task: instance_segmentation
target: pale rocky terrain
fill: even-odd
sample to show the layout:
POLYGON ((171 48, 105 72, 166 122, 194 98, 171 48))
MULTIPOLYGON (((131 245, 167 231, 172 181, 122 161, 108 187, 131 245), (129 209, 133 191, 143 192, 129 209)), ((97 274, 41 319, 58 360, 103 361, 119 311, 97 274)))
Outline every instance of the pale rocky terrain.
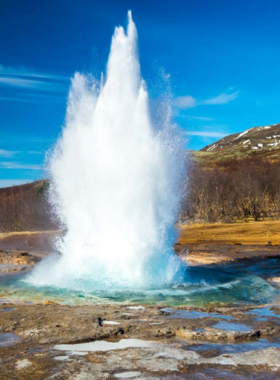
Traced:
POLYGON ((0 379, 34 379, 123 379, 127 378, 146 379, 278 379, 280 375, 280 349, 274 343, 280 337, 279 315, 280 311, 279 307, 273 307, 274 316, 267 318, 266 323, 247 313, 252 307, 199 310, 197 315, 192 316, 193 309, 183 310, 186 315, 176 315, 176 310, 165 311, 158 307, 139 307, 124 305, 67 306, 46 303, 45 305, 2 305, 0 312, 0 352, 1 368, 0 379), (242 333, 223 330, 212 326, 226 319, 230 324, 241 323, 248 327, 248 331, 242 333), (91 346, 88 342, 96 342, 91 346))

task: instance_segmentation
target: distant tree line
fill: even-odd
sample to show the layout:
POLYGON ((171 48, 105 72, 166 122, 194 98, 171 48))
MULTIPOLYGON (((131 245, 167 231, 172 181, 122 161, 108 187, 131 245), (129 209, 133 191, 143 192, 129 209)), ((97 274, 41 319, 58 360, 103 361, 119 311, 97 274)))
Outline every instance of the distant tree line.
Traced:
POLYGON ((181 221, 212 222, 231 222, 235 220, 240 220, 253 217, 256 221, 265 217, 275 218, 276 219, 280 217, 280 162, 268 162, 260 159, 252 158, 238 160, 231 160, 215 163, 215 165, 210 166, 204 163, 190 162, 187 172, 187 178, 188 182, 187 191, 181 215, 181 221))
MULTIPOLYGON (((280 162, 270 162, 255 158, 222 161, 213 163, 190 161, 186 172, 187 189, 180 217, 180 222, 200 222, 204 223, 223 222, 230 222, 252 218, 257 221, 263 218, 269 218, 280 219, 280 162)), ((39 181, 31 184, 0 189, 0 232, 36 230, 49 230, 58 228, 58 222, 53 219, 47 199, 48 181, 39 181)))

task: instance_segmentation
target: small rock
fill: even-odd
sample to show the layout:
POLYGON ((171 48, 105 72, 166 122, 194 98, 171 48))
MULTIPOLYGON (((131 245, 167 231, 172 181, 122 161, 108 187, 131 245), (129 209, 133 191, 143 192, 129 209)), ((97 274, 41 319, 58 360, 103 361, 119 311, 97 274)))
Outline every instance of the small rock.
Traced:
POLYGON ((48 301, 44 301, 43 304, 44 305, 58 305, 58 303, 53 301, 47 300, 48 301))
POLYGON ((21 370, 33 364, 28 360, 26 359, 22 359, 24 360, 20 360, 16 362, 16 368, 17 370, 21 370))

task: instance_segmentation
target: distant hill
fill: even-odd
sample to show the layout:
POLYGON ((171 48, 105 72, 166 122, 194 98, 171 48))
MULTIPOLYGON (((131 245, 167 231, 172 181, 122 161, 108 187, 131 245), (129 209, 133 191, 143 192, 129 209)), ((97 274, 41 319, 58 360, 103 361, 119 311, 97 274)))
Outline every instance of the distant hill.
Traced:
POLYGON ((191 152, 196 160, 209 160, 209 162, 217 160, 235 159, 254 158, 260 158, 271 161, 276 161, 280 160, 280 124, 275 124, 271 125, 251 128, 239 133, 229 135, 205 147, 198 152, 191 152))
POLYGON ((57 227, 50 214, 50 207, 47 201, 46 192, 49 183, 45 180, 42 180, 27 184, 0 189, 0 232, 19 231, 49 230, 57 227))

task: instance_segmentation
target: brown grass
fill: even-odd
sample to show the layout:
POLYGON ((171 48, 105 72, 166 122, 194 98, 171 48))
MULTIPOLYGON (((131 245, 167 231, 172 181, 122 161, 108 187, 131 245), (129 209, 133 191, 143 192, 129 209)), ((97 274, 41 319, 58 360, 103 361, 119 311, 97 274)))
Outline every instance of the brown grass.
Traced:
POLYGON ((24 236, 37 235, 46 235, 50 234, 51 235, 55 234, 59 234, 63 231, 61 230, 47 230, 45 231, 20 231, 4 232, 0 232, 0 240, 7 237, 19 236, 20 235, 24 236))
POLYGON ((266 245, 270 240, 273 245, 280 244, 280 221, 261 221, 257 222, 251 221, 247 223, 217 224, 199 224, 181 225, 181 236, 179 242, 182 244, 196 243, 203 242, 233 244, 238 243, 251 245, 254 244, 266 245))

